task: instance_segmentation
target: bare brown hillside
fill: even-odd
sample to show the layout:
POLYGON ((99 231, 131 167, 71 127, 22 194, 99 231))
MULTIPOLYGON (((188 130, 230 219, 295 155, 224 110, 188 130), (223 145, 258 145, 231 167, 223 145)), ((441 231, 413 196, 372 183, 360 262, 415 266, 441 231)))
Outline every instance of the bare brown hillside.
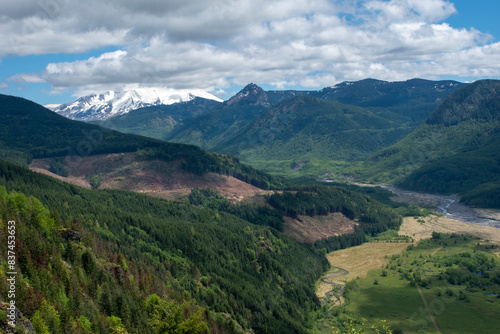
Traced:
POLYGON ((139 192, 166 199, 174 200, 189 194, 194 187, 210 187, 234 202, 245 200, 252 200, 256 195, 269 193, 270 192, 255 187, 233 177, 211 173, 201 176, 181 170, 179 161, 167 162, 159 160, 145 161, 139 159, 135 153, 121 153, 117 154, 108 154, 82 157, 77 159, 65 158, 64 163, 70 170, 70 176, 64 177, 53 173, 49 171, 52 158, 42 159, 36 159, 30 164, 30 169, 82 187, 91 188, 90 178, 97 176, 100 180, 99 189, 118 189, 139 192))
MULTIPOLYGON (((30 166, 31 170, 48 175, 66 182, 87 188, 92 188, 91 179, 97 177, 100 181, 98 189, 119 189, 137 192, 169 200, 178 200, 190 194, 192 188, 197 187, 203 188, 209 187, 215 190, 232 202, 251 202, 266 205, 263 195, 273 193, 255 187, 233 177, 211 173, 201 176, 182 170, 179 161, 169 162, 158 160, 144 161, 134 153, 119 153, 90 156, 78 158, 65 158, 62 164, 70 170, 70 175, 65 177, 50 172, 50 166, 53 158, 39 159, 33 160, 30 166)), ((313 242, 333 236, 353 232, 355 223, 340 213, 332 213, 325 216, 300 216, 295 219, 285 217, 285 232, 300 242, 313 242)))
POLYGON ((354 232, 354 226, 359 224, 351 220, 341 213, 330 213, 325 216, 316 216, 312 217, 300 215, 296 218, 285 217, 285 233, 290 236, 291 236, 300 242, 304 242, 313 243, 318 240, 325 239, 332 236, 335 236, 354 232))

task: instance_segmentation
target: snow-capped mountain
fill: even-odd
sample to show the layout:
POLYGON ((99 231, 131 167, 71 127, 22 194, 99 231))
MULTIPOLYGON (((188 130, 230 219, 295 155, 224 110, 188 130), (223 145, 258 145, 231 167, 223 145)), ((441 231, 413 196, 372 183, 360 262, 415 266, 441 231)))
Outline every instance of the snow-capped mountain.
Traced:
POLYGON ((74 102, 57 106, 51 105, 47 105, 46 107, 67 118, 83 121, 104 120, 109 118, 127 113, 132 110, 145 107, 159 105, 168 105, 182 102, 186 102, 198 97, 222 102, 222 100, 209 93, 199 90, 174 90, 162 88, 138 88, 138 89, 123 91, 109 91, 99 94, 93 94, 79 98, 74 102))

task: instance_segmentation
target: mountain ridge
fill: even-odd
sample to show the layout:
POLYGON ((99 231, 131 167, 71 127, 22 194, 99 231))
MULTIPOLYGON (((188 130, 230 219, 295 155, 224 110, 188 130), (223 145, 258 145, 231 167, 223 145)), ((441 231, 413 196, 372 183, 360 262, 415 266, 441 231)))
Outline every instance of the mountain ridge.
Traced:
MULTIPOLYGON (((223 153, 231 153, 257 168, 282 175, 290 175, 296 165, 304 166, 299 173, 317 177, 326 172, 331 172, 333 168, 339 169, 339 164, 329 161, 339 161, 342 168, 354 160, 363 160, 376 150, 393 143, 404 136, 421 123, 447 95, 465 85, 454 81, 435 81, 416 79, 400 82, 388 82, 371 79, 354 82, 346 82, 317 91, 265 91, 254 84, 248 85, 230 100, 200 116, 179 125, 163 139, 170 141, 197 145, 207 150, 223 153), (332 132, 328 137, 342 136, 348 132, 335 132, 337 125, 333 120, 327 121, 320 119, 327 114, 332 115, 331 108, 348 110, 343 117, 344 121, 352 125, 351 132, 350 139, 354 138, 356 130, 364 129, 356 143, 351 140, 332 141, 314 135, 318 131, 322 133, 328 130, 325 125, 330 123, 332 132), (279 142, 278 132, 284 135, 282 127, 293 119, 300 123, 300 129, 309 124, 316 124, 307 132, 313 135, 294 139, 294 135, 302 132, 293 130, 286 135, 288 142, 279 142), (299 113, 275 113, 276 109, 289 103, 288 109, 292 108, 293 103, 288 101, 300 101, 306 104, 299 113), (375 122, 362 127, 348 119, 354 114, 364 113, 375 122), (323 101, 322 112, 308 113, 308 109, 314 109, 318 100, 323 101), (354 149, 349 146, 349 142, 358 147, 354 149), (381 125, 382 119, 387 124, 381 125), (365 143, 358 143, 364 138, 365 143)), ((366 123, 362 118, 358 117, 358 121, 366 123)))
POLYGON ((500 170, 500 80, 481 80, 468 85, 456 91, 440 104, 427 120, 398 142, 372 155, 365 163, 364 169, 361 173, 363 177, 376 183, 391 182, 400 187, 416 191, 446 194, 459 193, 465 201, 476 206, 499 207, 500 181, 498 174, 500 170))
POLYGON ((222 102, 222 100, 209 93, 199 90, 174 90, 162 88, 140 88, 136 89, 123 91, 108 91, 101 93, 84 96, 79 98, 73 102, 59 105, 51 110, 70 119, 86 121, 104 120, 128 113, 129 111, 150 106, 165 105, 169 105, 192 100, 197 97, 222 102))

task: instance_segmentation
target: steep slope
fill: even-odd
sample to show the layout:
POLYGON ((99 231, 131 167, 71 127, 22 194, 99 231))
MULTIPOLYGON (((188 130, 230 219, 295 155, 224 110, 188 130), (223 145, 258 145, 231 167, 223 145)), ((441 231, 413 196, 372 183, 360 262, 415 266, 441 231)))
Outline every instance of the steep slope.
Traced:
POLYGON ((469 85, 458 90, 441 103, 425 122, 418 127, 399 142, 373 155, 365 164, 366 176, 371 177, 376 182, 401 179, 417 168, 427 163, 457 154, 477 149, 493 141, 500 139, 500 81, 492 80, 482 80, 469 85))
POLYGON ((464 84, 452 81, 432 81, 416 79, 403 82, 389 82, 368 79, 356 82, 346 82, 317 91, 265 91, 252 83, 227 102, 205 114, 188 120, 181 126, 174 129, 166 139, 171 141, 198 145, 206 149, 222 153, 230 153, 257 168, 281 175, 318 177, 325 173, 341 173, 354 161, 364 160, 372 153, 394 143, 407 134, 422 122, 444 98, 464 84), (333 102, 342 103, 335 107, 333 102))
POLYGON ((406 117, 417 125, 424 121, 428 116, 437 106, 441 102, 450 94, 456 90, 467 85, 454 81, 434 81, 419 79, 414 79, 398 82, 390 82, 371 79, 366 79, 355 82, 344 82, 334 86, 325 88, 313 94, 320 98, 341 103, 373 108, 376 107, 385 108, 398 114, 406 117))
POLYGON ((485 207, 500 207, 500 81, 486 80, 473 83, 457 91, 444 101, 426 121, 398 143, 377 153, 366 162, 366 175, 371 176, 376 181, 382 180, 395 182, 398 186, 413 190, 446 194, 458 193, 467 204, 485 207))
POLYGON ((500 209, 500 139, 480 148, 441 159, 435 161, 424 165, 413 172, 398 183, 399 187, 424 192, 447 194, 460 194, 463 202, 476 207, 495 208, 500 209))
MULTIPOLYGON (((129 333, 165 333, 152 330, 155 302, 151 306, 148 295, 155 293, 171 301, 196 301, 195 313, 199 307, 208 308, 201 315, 224 325, 222 333, 242 333, 240 326, 258 333, 307 333, 314 313, 321 308, 313 290, 314 283, 325 269, 326 261, 320 253, 267 226, 257 226, 228 213, 182 203, 170 202, 135 193, 112 190, 90 190, 70 185, 0 160, 0 185, 6 188, 11 198, 6 200, 0 186, 0 211, 3 222, 15 218, 19 236, 18 253, 18 306, 30 320, 37 320, 39 330, 44 323, 51 327, 45 332, 58 333, 82 333, 86 331, 70 328, 86 318, 89 328, 86 332, 107 333, 112 324, 106 317, 118 316, 129 333), (55 230, 61 227, 75 229, 81 234, 81 243, 61 240, 55 230), (30 195, 36 197, 49 208, 44 208, 30 195)), ((3 243, 0 249, 0 263, 3 272, 7 244, 3 243)), ((7 224, 0 224, 0 234, 7 236, 7 224)), ((192 313, 180 311, 181 319, 192 313)), ((221 333, 221 329, 213 328, 212 332, 221 333)), ((7 282, 2 280, 2 292, 7 282)), ((169 312, 174 304, 162 312, 169 312)))
POLYGON ((204 152, 197 146, 171 143, 135 135, 121 133, 94 125, 70 120, 28 100, 0 94, 0 157, 17 163, 26 165, 33 159, 53 157, 67 157, 68 163, 66 167, 81 164, 83 157, 101 154, 138 152, 144 161, 157 159, 168 162, 178 162, 182 171, 202 176, 209 172, 231 175, 257 186, 267 188, 273 187, 282 181, 241 164, 234 158, 204 152))
POLYGON ((176 103, 189 101, 197 97, 221 102, 220 99, 206 92, 198 90, 189 91, 185 90, 180 91, 162 88, 140 88, 132 90, 118 92, 116 91, 109 91, 99 94, 93 94, 79 98, 73 102, 56 106, 53 110, 57 113, 68 118, 82 121, 103 120, 128 113, 131 110, 152 106, 161 105, 168 105, 176 103))
POLYGON ((266 92, 261 88, 254 84, 249 84, 236 95, 221 105, 198 117, 175 129, 165 139, 169 141, 197 145, 205 149, 211 149, 221 141, 229 138, 256 119, 261 113, 270 107, 266 92))
POLYGON ((169 105, 164 105, 152 106, 129 111, 128 113, 110 118, 103 121, 95 121, 91 123, 122 132, 136 134, 163 140, 165 139, 174 128, 182 125, 191 118, 196 117, 208 111, 221 104, 220 102, 199 97, 197 97, 189 101, 176 103, 169 105))
POLYGON ((246 128, 214 147, 215 151, 237 154, 245 161, 268 160, 276 160, 301 162, 313 159, 336 160, 358 160, 365 157, 370 153, 387 146, 401 137, 408 131, 395 114, 390 117, 386 113, 382 114, 363 108, 345 105, 320 99, 309 95, 305 95, 285 100, 264 112, 246 128))

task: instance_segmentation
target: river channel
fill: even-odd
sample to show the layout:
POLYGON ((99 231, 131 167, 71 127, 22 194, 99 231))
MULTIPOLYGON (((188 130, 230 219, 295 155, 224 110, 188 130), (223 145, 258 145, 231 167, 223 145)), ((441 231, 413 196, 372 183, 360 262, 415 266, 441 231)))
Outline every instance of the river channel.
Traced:
POLYGON ((480 217, 475 210, 460 203, 458 197, 453 195, 449 196, 429 194, 421 193, 398 189, 390 186, 382 186, 382 188, 389 190, 396 194, 411 194, 428 196, 437 199, 439 203, 435 209, 438 212, 444 214, 448 217, 462 222, 479 225, 495 227, 496 228, 500 228, 500 221, 493 219, 480 217))

